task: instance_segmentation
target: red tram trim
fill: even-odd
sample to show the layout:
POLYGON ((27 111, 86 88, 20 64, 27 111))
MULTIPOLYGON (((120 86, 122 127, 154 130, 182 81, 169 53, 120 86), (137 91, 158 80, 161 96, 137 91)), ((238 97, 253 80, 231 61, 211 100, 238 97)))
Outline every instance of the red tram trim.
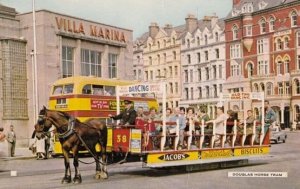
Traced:
MULTIPOLYGON (((79 94, 74 94, 76 95, 72 94, 74 95, 66 95, 52 96, 51 95, 50 100, 54 100, 64 98, 91 98, 89 99, 98 98, 96 99, 100 98, 102 100, 116 100, 116 97, 114 96, 109 96, 95 95, 79 94)), ((155 99, 156 98, 139 97, 120 97, 121 100, 131 100, 148 101, 152 101, 150 100, 154 101, 155 99)))
POLYGON ((78 117, 100 117, 98 118, 103 117, 108 117, 109 114, 115 115, 115 112, 117 111, 113 110, 98 111, 96 110, 97 111, 89 110, 78 110, 74 111, 63 111, 73 116, 78 117))

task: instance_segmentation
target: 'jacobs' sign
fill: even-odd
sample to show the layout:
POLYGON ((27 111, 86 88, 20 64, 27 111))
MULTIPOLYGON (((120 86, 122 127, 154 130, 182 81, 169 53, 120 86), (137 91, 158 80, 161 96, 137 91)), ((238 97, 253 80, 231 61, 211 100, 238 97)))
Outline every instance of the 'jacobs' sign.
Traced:
POLYGON ((55 17, 56 23, 58 30, 62 31, 76 34, 89 35, 92 37, 95 37, 107 40, 111 40, 125 43, 126 39, 124 33, 121 31, 116 30, 107 28, 103 28, 98 26, 92 25, 90 25, 88 30, 85 28, 83 23, 81 22, 76 22, 76 21, 58 17, 55 17))
POLYGON ((175 161, 187 159, 189 156, 188 154, 183 154, 179 153, 181 154, 165 154, 160 156, 159 159, 165 161, 175 161))

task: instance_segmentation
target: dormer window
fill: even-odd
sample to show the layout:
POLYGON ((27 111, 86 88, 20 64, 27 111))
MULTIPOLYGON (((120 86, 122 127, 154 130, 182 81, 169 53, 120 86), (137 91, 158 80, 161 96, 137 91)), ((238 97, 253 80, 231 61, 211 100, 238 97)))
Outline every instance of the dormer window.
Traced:
POLYGON ((253 7, 252 3, 249 3, 248 6, 248 13, 252 13, 253 11, 253 7))
POLYGON ((197 45, 200 46, 200 37, 198 35, 197 40, 197 45))
POLYGON ((247 6, 245 4, 242 8, 242 13, 246 13, 247 11, 247 6))
POLYGON ((262 34, 266 33, 266 22, 264 18, 263 17, 260 21, 260 33, 262 34))
POLYGON ((269 21, 269 29, 270 31, 274 31, 275 29, 275 18, 273 17, 271 17, 269 21))
POLYGON ((174 46, 176 43, 176 39, 174 38, 172 38, 173 44, 174 46))
POLYGON ((205 44, 206 46, 208 43, 208 36, 206 35, 204 36, 205 44))
POLYGON ((248 3, 244 4, 244 6, 242 8, 242 13, 252 13, 253 11, 253 7, 252 3, 248 3))
POLYGON ((294 11, 290 14, 291 22, 291 26, 293 27, 297 26, 297 16, 298 16, 296 11, 294 11))
POLYGON ((219 33, 217 32, 215 32, 215 39, 217 43, 219 40, 219 33))
POLYGON ((190 41, 191 40, 187 39, 187 48, 190 48, 190 41))
POLYGON ((235 24, 232 29, 233 35, 233 40, 239 39, 238 38, 238 28, 235 24))
POLYGON ((259 6, 259 10, 260 10, 264 9, 267 5, 267 3, 263 1, 261 1, 258 6, 259 6))

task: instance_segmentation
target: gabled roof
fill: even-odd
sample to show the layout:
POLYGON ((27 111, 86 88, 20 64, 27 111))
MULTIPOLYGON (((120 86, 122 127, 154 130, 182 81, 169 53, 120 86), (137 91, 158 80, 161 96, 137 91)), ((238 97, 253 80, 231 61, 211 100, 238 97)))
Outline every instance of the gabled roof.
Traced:
POLYGON ((300 0, 241 0, 241 2, 235 6, 234 7, 232 11, 230 11, 230 12, 226 18, 227 19, 233 18, 242 14, 242 9, 245 4, 251 3, 253 7, 253 11, 251 12, 256 12, 262 10, 264 10, 281 5, 286 4, 293 2, 297 2, 298 1, 300 4, 300 0), (235 10, 238 12, 237 14, 233 16, 231 12, 235 10), (260 7, 261 2, 262 3, 264 4, 263 8, 260 7))

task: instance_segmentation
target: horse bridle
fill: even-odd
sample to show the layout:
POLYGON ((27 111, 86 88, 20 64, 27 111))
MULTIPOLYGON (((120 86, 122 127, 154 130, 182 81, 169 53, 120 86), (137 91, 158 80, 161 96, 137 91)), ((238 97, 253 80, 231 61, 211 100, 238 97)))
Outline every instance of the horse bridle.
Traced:
POLYGON ((48 118, 46 114, 47 114, 45 111, 45 115, 38 115, 38 117, 37 124, 41 127, 41 131, 36 131, 39 133, 46 134, 46 135, 52 132, 54 132, 54 130, 46 131, 44 131, 45 124, 46 120, 50 120, 50 121, 52 120, 48 118))

